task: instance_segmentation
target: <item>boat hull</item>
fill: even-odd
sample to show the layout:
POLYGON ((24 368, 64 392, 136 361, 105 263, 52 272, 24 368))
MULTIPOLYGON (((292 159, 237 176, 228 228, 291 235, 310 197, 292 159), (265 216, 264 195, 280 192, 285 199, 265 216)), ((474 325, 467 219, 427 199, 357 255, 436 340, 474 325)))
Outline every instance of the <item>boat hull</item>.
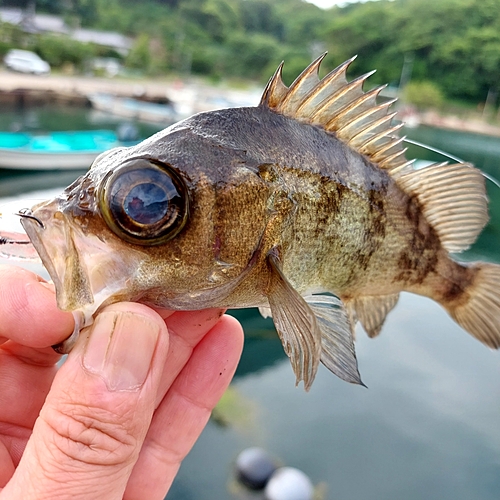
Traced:
POLYGON ((93 94, 88 96, 93 108, 100 111, 143 122, 158 124, 166 126, 178 121, 179 117, 175 112, 172 106, 141 101, 134 99, 105 94, 93 94))
POLYGON ((18 151, 6 148, 0 148, 0 168, 14 169, 19 170, 69 170, 88 169, 94 160, 103 151, 87 152, 73 152, 69 153, 61 152, 40 152, 18 151))

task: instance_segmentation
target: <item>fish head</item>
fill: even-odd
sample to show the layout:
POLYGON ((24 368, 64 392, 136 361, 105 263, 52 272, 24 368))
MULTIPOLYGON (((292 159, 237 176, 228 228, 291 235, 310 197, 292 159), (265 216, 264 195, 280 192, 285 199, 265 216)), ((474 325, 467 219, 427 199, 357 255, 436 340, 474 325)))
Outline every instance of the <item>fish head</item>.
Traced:
POLYGON ((25 229, 55 284, 58 306, 67 311, 83 310, 88 318, 103 305, 122 300, 131 300, 171 309, 199 309, 224 305, 225 298, 236 288, 255 265, 260 256, 263 238, 269 218, 270 185, 260 174, 255 161, 249 158, 247 153, 220 141, 217 135, 204 128, 203 134, 197 134, 189 120, 158 133, 134 147, 114 149, 98 157, 87 173, 67 188, 55 199, 37 205, 21 219, 25 229))

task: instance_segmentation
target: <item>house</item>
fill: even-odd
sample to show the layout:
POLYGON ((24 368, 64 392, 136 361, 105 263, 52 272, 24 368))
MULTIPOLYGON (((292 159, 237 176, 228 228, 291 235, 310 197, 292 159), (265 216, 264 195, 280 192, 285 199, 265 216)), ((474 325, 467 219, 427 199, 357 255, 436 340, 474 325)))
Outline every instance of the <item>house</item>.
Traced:
POLYGON ((28 33, 45 33, 64 34, 77 41, 84 43, 91 43, 113 49, 123 56, 127 55, 133 44, 133 40, 119 33, 113 32, 108 32, 79 28, 74 29, 66 25, 62 17, 58 16, 43 14, 36 14, 33 8, 28 7, 27 9, 13 8, 0 8, 0 22, 16 25, 28 33))

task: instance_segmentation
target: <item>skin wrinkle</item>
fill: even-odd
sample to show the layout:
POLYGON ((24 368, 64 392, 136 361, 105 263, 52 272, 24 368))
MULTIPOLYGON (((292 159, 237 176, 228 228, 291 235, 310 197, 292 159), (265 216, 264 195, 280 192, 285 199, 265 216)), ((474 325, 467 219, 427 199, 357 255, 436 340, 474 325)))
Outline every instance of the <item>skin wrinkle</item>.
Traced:
MULTIPOLYGON (((77 463, 86 464, 97 466, 104 465, 109 465, 113 466, 128 462, 134 459, 134 451, 138 442, 119 420, 128 420, 119 414, 96 407, 90 412, 87 405, 74 405, 70 411, 64 412, 52 409, 52 412, 43 412, 41 416, 43 423, 51 428, 55 439, 51 442, 63 456, 69 458, 77 463), (102 460, 102 450, 109 452, 108 460, 102 460), (84 407, 82 411, 73 411, 79 406, 84 407), (93 417, 86 417, 85 414, 91 414, 93 417), (91 453, 86 453, 87 449, 91 453), (98 457, 97 461, 94 456, 98 457)), ((64 457, 61 463, 65 462, 64 457)))
MULTIPOLYGON (((158 443, 154 443, 155 446, 148 449, 149 460, 155 464, 154 477, 151 476, 147 478, 147 482, 154 482, 156 485, 156 491, 158 491, 158 495, 151 495, 151 498, 164 498, 164 492, 169 489, 181 465, 181 462, 189 452, 189 450, 183 453, 166 453, 164 448, 158 443), (162 470, 163 474, 158 478, 158 471, 162 470)), ((130 496, 126 490, 123 500, 136 500, 141 497, 132 492, 130 496)))
POLYGON ((192 405, 201 410, 208 411, 206 412, 211 413, 210 406, 211 405, 204 404, 200 402, 198 402, 194 399, 189 397, 176 387, 172 388, 172 390, 173 394, 178 396, 185 401, 192 405))
POLYGON ((66 500, 69 496, 83 498, 97 498, 102 497, 109 498, 103 490, 102 484, 106 484, 108 488, 113 489, 115 484, 120 484, 120 476, 127 475, 126 471, 118 471, 118 476, 110 481, 110 467, 98 467, 93 471, 92 482, 82 481, 82 476, 88 478, 88 469, 79 467, 77 462, 65 463, 64 469, 60 469, 61 466, 60 457, 53 454, 51 449, 42 444, 43 450, 37 447, 35 451, 38 456, 43 458, 37 460, 42 472, 42 477, 47 479, 51 482, 59 485, 55 488, 52 486, 48 492, 43 492, 43 483, 38 481, 32 486, 42 488, 32 497, 28 495, 28 498, 55 500, 59 499, 66 500), (71 471, 71 466, 78 466, 71 471), (75 490, 84 488, 81 492, 75 490), (50 455, 47 456, 47 449, 50 455))
POLYGON ((0 422, 0 435, 14 439, 28 439, 32 432, 32 430, 30 427, 21 425, 16 423, 0 422))
POLYGON ((25 436, 15 436, 7 434, 0 430, 0 435, 2 438, 1 440, 3 444, 8 451, 13 463, 17 467, 20 461, 28 440, 31 434, 31 429, 26 429, 25 436))

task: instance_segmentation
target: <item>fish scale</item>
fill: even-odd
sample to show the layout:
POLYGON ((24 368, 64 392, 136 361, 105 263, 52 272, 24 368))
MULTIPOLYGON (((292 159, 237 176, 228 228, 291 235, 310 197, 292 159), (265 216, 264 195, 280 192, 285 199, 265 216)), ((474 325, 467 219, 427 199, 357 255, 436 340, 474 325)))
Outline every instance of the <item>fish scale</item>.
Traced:
MULTIPOLYGON (((57 198, 37 205, 24 214, 22 224, 54 281, 59 308, 73 311, 79 318, 77 329, 89 324, 104 305, 125 299, 174 310, 258 307, 264 315, 271 315, 297 379, 309 390, 320 362, 344 381, 361 384, 355 352, 353 329, 358 320, 371 337, 378 335, 403 290, 430 297, 440 303, 465 330, 490 347, 500 347, 500 266, 484 263, 459 263, 448 254, 463 250, 474 242, 489 218, 482 173, 468 163, 434 164, 417 171, 406 157, 389 102, 376 102, 382 87, 364 93, 362 86, 369 74, 348 82, 346 74, 351 58, 320 80, 318 72, 324 54, 303 71, 289 88, 281 81, 281 65, 269 82, 257 107, 236 108, 197 114, 129 148, 118 148, 97 157, 90 170, 57 198)), ((69 350, 78 331, 59 349, 69 350)))

